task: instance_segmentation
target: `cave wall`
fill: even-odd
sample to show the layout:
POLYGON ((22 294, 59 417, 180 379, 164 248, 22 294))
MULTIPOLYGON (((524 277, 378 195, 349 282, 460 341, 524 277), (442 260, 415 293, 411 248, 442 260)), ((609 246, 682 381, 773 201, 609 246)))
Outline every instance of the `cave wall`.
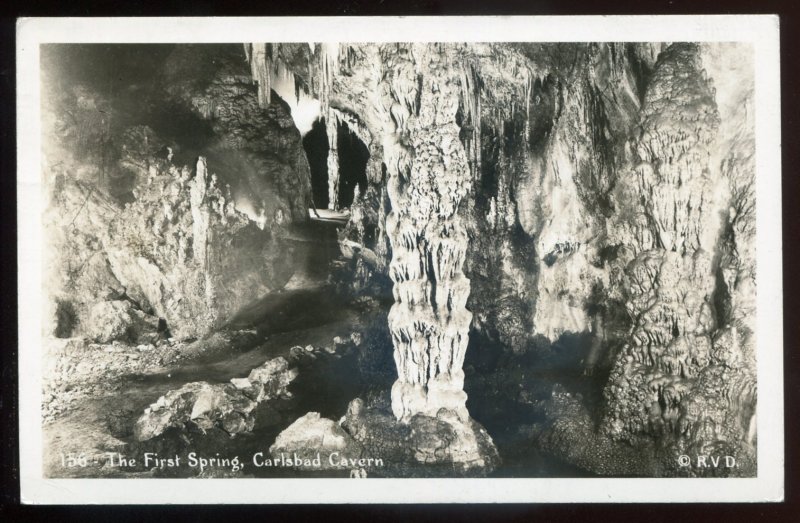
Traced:
POLYGON ((277 96, 272 98, 269 104, 260 104, 258 92, 252 81, 242 50, 236 46, 224 53, 206 45, 180 45, 167 57, 162 80, 167 97, 180 107, 187 107, 211 128, 211 137, 201 150, 207 156, 210 168, 219 174, 223 181, 231 185, 240 208, 270 226, 306 221, 311 203, 311 181, 308 163, 299 132, 293 120, 289 103, 277 96), (214 64, 208 72, 209 64, 214 64))
POLYGON ((52 248, 47 251, 46 280, 50 300, 47 331, 62 337, 81 335, 100 341, 146 341, 136 333, 121 327, 112 336, 104 325, 121 323, 114 311, 143 318, 151 333, 182 338, 198 337, 224 325, 242 306, 282 288, 309 254, 283 239, 295 225, 307 221, 310 198, 310 178, 305 153, 287 104, 278 99, 262 109, 241 46, 188 46, 158 46, 159 53, 133 46, 112 47, 117 55, 103 60, 103 46, 54 46, 44 51, 43 106, 43 177, 49 203, 44 222, 52 248), (149 63, 130 74, 124 67, 143 62, 149 63), (105 83, 108 78, 122 78, 110 86, 105 83), (107 78, 97 72, 109 68, 107 78))

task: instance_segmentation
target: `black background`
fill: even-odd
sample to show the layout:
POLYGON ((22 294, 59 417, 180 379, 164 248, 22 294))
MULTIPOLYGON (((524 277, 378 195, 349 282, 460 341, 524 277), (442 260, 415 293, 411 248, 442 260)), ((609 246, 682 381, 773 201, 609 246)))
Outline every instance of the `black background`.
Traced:
POLYGON ((420 521, 449 520, 558 522, 563 521, 651 522, 708 521, 800 521, 800 495, 797 488, 798 447, 798 418, 794 409, 800 404, 799 338, 800 318, 797 265, 800 224, 798 180, 794 167, 800 163, 798 140, 798 43, 800 3, 762 0, 704 1, 673 0, 531 1, 478 1, 408 0, 401 2, 355 0, 349 2, 294 0, 286 2, 242 0, 145 1, 127 2, 120 0, 52 2, 0 0, 0 177, 0 244, 2 285, 0 295, 0 459, 0 521, 48 520, 53 521, 223 521, 244 522, 288 519, 296 522, 333 520, 362 521, 420 521), (784 358, 786 503, 768 504, 504 505, 442 506, 438 505, 364 506, 252 506, 202 507, 157 506, 137 507, 36 507, 19 505, 19 473, 17 399, 17 276, 15 118, 15 18, 19 16, 163 16, 441 15, 708 14, 757 14, 776 13, 780 15, 782 135, 782 157, 784 305, 784 358))

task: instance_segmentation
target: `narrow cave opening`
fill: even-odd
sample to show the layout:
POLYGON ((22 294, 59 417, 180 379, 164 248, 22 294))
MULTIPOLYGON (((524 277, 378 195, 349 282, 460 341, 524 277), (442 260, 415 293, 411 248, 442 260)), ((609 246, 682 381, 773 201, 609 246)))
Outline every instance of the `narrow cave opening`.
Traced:
POLYGON ((367 188, 366 166, 370 156, 368 148, 349 128, 346 123, 340 122, 337 131, 337 146, 339 154, 339 173, 340 177, 338 191, 338 205, 340 209, 350 207, 354 200, 356 185, 362 195, 367 188))
POLYGON ((327 159, 329 148, 325 120, 319 119, 313 123, 310 131, 306 133, 302 140, 303 145, 309 165, 310 170, 313 202, 316 208, 321 209, 327 208, 329 202, 328 189, 327 159))
MULTIPOLYGON (((339 183, 337 195, 337 208, 342 209, 350 207, 354 200, 356 186, 362 194, 367 188, 366 166, 370 156, 367 146, 352 132, 347 124, 339 121, 336 128, 336 145, 338 154, 339 176, 339 183)), ((316 208, 321 209, 327 208, 330 202, 329 193, 328 165, 327 161, 330 148, 324 119, 319 119, 313 123, 311 130, 303 138, 303 145, 309 164, 311 176, 313 201, 316 208)))

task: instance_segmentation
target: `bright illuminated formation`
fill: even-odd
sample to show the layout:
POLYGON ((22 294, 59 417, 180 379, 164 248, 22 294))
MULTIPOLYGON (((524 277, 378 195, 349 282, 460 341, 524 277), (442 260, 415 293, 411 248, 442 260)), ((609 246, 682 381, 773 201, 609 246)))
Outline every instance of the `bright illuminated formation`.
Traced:
MULTIPOLYGON (((402 68, 401 73, 392 80, 395 96, 393 110, 403 140, 409 144, 410 162, 407 168, 391 174, 388 193, 392 204, 392 211, 387 218, 387 228, 392 248, 392 260, 388 272, 394 283, 394 303, 389 316, 399 378, 392 388, 392 407, 396 418, 406 420, 418 413, 434 416, 442 408, 453 410, 466 420, 463 365, 472 314, 465 308, 470 286, 462 270, 468 239, 458 214, 459 204, 469 190, 470 174, 464 149, 458 138, 459 128, 455 122, 460 86, 457 77, 445 71, 433 69, 418 82, 411 68, 402 68)), ((419 68, 427 69, 428 64, 423 61, 419 68)))

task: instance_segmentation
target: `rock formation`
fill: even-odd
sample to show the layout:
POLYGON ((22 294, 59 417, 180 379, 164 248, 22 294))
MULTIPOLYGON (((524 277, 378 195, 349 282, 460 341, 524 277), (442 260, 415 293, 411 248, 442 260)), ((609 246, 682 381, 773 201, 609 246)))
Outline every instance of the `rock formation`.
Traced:
POLYGON ((520 354, 587 333, 591 341, 584 362, 586 373, 607 373, 597 445, 620 441, 645 446, 655 441, 682 449, 723 445, 749 460, 755 400, 752 324, 753 272, 752 159, 751 70, 731 58, 750 50, 731 46, 676 44, 340 45, 336 53, 294 45, 272 45, 266 68, 285 67, 320 101, 323 114, 346 114, 382 165, 380 173, 371 157, 366 195, 355 206, 340 243, 355 261, 355 286, 387 276, 394 282, 394 305, 389 317, 398 375, 392 394, 392 410, 405 423, 418 412, 434 417, 440 407, 465 415, 462 366, 468 334, 476 333, 520 354))
POLYGON ((320 417, 318 412, 310 412, 297 420, 279 434, 275 442, 270 448, 270 454, 275 460, 288 459, 300 461, 296 468, 322 470, 336 468, 342 468, 359 469, 357 465, 348 465, 351 459, 357 463, 361 458, 362 450, 358 443, 334 421, 320 417))
POLYGON ((131 326, 141 318, 156 325, 151 331, 183 338, 202 336, 224 325, 241 307, 283 287, 308 254, 285 240, 293 224, 306 222, 311 183, 300 137, 284 105, 278 102, 262 110, 245 65, 214 49, 196 59, 191 50, 179 46, 164 58, 163 69, 152 72, 153 79, 110 98, 74 79, 45 82, 45 178, 50 204, 44 221, 53 247, 49 252, 48 289, 53 295, 49 330, 63 337, 86 334, 97 339, 121 338, 117 333, 100 333, 96 327, 105 309, 132 307, 131 326))
POLYGON ((469 191, 470 175, 465 152, 458 138, 458 128, 455 121, 461 87, 452 69, 429 64, 430 56, 423 52, 418 67, 431 72, 419 79, 414 73, 415 63, 405 63, 397 67, 392 83, 396 91, 391 109, 402 141, 408 143, 410 164, 400 168, 398 172, 389 171, 388 192, 392 210, 386 218, 387 232, 391 242, 392 254, 389 273, 394 283, 395 304, 388 315, 399 377, 392 390, 392 408, 397 419, 406 420, 418 413, 434 416, 442 408, 457 412, 462 419, 467 420, 462 368, 471 316, 466 307, 470 281, 463 275, 462 266, 468 243, 466 234, 458 215, 459 202, 469 191))
POLYGON ((170 427, 182 429, 189 423, 204 431, 216 426, 232 435, 253 430, 254 412, 259 403, 286 394, 286 388, 297 375, 297 369, 288 369, 288 362, 283 358, 279 357, 253 369, 246 378, 233 378, 230 383, 212 384, 205 382, 195 382, 189 383, 178 389, 170 391, 147 408, 134 425, 133 434, 137 441, 146 441, 162 434, 170 427))
POLYGON ((492 472, 500 463, 500 457, 491 437, 481 425, 471 418, 461 419, 455 411, 443 408, 434 416, 416 414, 400 423, 379 400, 370 402, 357 398, 349 404, 345 417, 341 421, 342 427, 363 447, 365 456, 381 456, 386 465, 380 470, 372 470, 382 475, 419 477, 434 476, 484 476, 492 472))
POLYGON ((107 343, 117 340, 127 340, 137 343, 152 343, 157 339, 158 333, 159 321, 157 317, 145 313, 135 308, 129 301, 123 300, 99 302, 92 306, 85 330, 89 337, 100 343, 107 343))
MULTIPOLYGON (((706 452, 713 448, 724 448, 744 461, 752 451, 750 433, 755 404, 755 360, 751 340, 741 343, 738 334, 742 327, 731 324, 733 300, 724 296, 733 281, 724 277, 729 258, 733 224, 752 193, 745 197, 753 177, 752 165, 735 167, 740 178, 730 186, 730 154, 724 140, 712 82, 704 73, 702 47, 692 44, 675 44, 660 54, 643 103, 640 139, 632 143, 632 170, 619 175, 618 200, 620 208, 635 210, 617 225, 615 241, 626 247, 617 261, 623 270, 611 275, 616 294, 633 320, 629 333, 612 371, 606 391, 607 412, 604 427, 613 438, 632 440, 646 433, 673 442, 681 452, 706 452)), ((739 278, 745 287, 752 281, 745 271, 739 278)), ((750 265, 753 259, 739 258, 735 266, 750 265)), ((735 115, 728 114, 728 125, 734 125, 735 115)), ((742 151, 752 151, 752 141, 742 151)))

